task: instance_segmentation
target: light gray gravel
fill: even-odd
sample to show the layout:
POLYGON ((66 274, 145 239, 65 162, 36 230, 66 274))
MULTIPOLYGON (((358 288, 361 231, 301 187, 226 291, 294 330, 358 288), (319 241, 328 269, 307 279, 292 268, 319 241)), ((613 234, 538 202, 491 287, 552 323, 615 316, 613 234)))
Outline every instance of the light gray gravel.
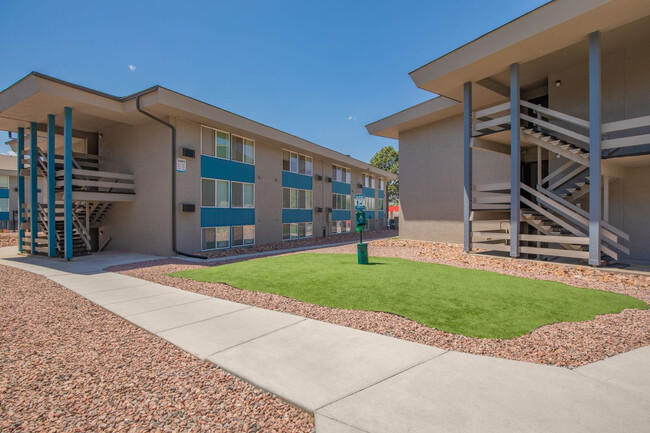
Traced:
POLYGON ((313 427, 312 416, 206 362, 196 358, 153 335, 131 324, 45 278, 10 267, 0 266, 0 431, 58 432, 111 431, 310 432, 313 427))
MULTIPOLYGON (((293 314, 451 350, 559 366, 574 367, 582 365, 650 344, 650 310, 625 310, 618 314, 601 315, 590 321, 557 323, 543 326, 524 336, 507 340, 471 338, 441 331, 392 314, 377 312, 332 309, 302 302, 278 295, 241 290, 223 284, 199 282, 167 276, 171 272, 200 267, 182 260, 167 259, 110 268, 135 277, 203 294, 246 304, 293 314)), ((369 248, 370 256, 399 257, 417 261, 441 263, 461 267, 485 270, 518 276, 556 281, 575 286, 605 290, 634 296, 650 304, 650 277, 639 275, 608 272, 586 267, 570 267, 554 263, 517 260, 464 253, 458 245, 388 239, 371 242, 369 248)), ((309 252, 356 254, 355 244, 314 250, 309 252)))

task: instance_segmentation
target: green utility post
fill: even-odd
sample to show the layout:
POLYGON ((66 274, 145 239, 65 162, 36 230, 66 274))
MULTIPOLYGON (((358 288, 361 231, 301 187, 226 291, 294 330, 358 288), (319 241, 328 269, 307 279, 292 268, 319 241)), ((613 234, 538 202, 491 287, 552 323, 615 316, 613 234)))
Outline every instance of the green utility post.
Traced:
POLYGON ((362 194, 356 194, 355 197, 355 209, 357 209, 356 216, 356 229, 359 234, 360 238, 359 242, 357 246, 358 258, 358 264, 368 264, 368 254, 367 243, 363 243, 363 234, 362 236, 363 229, 367 224, 366 220, 365 209, 365 196, 362 194))

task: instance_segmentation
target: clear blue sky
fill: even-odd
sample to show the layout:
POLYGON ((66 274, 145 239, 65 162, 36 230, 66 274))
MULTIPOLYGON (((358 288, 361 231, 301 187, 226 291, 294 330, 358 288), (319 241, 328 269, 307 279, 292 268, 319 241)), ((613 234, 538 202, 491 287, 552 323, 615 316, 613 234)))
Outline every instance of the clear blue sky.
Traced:
MULTIPOLYGON (((366 124, 432 97, 429 93, 416 88, 408 76, 409 72, 475 38, 543 4, 546 0, 519 0, 337 1, 155 1, 2 1, 0 20, 1 53, 0 88, 4 89, 33 70, 112 94, 123 96, 157 84, 366 161, 384 145, 397 145, 396 141, 370 136, 365 129, 366 124)), ((0 133, 0 154, 9 150, 4 144, 7 133, 0 133)))

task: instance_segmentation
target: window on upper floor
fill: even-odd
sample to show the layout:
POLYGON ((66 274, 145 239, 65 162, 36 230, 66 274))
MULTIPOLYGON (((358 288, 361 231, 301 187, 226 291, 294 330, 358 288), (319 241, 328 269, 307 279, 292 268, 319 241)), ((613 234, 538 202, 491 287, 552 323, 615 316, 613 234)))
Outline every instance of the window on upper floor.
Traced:
POLYGON ((370 175, 364 174, 363 177, 363 183, 364 187, 371 188, 375 188, 375 177, 370 175))
POLYGON ((288 171, 301 174, 309 175, 311 176, 313 172, 313 161, 312 157, 300 154, 286 150, 283 150, 283 164, 282 168, 284 171, 288 171))
POLYGON ((205 126, 201 126, 201 151, 203 155, 211 156, 225 159, 229 159, 230 153, 230 134, 226 132, 205 126))
POLYGON ((351 173, 349 169, 336 165, 332 165, 332 180, 337 182, 350 183, 351 179, 351 173))
POLYGON ((231 184, 231 208, 254 208, 254 197, 255 185, 251 183, 234 182, 234 180, 231 184))
POLYGON ((232 160, 249 164, 255 164, 255 144, 254 140, 235 135, 232 135, 231 140, 231 146, 232 160))
POLYGON ((332 196, 332 209, 339 210, 351 210, 351 196, 343 194, 333 193, 332 196))
POLYGON ((293 188, 283 188, 283 209, 312 209, 313 205, 313 194, 311 190, 305 190, 293 188))
POLYGON ((385 187, 384 179, 379 179, 379 190, 383 190, 382 191, 386 188, 385 187))
POLYGON ((225 180, 211 179, 203 178, 201 181, 201 207, 214 207, 227 208, 230 206, 229 195, 229 182, 225 180))
POLYGON ((9 176, 3 175, 1 176, 0 177, 0 188, 9 188, 9 176))

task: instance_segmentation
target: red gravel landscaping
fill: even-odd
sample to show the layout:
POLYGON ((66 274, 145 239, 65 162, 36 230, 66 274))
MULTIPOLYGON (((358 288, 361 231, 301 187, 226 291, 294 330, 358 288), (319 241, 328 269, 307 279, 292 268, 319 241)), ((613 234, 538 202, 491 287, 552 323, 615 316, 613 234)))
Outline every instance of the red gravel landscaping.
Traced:
MULTIPOLYGON (((650 310, 624 310, 618 314, 601 315, 590 321, 557 323, 543 326, 524 336, 506 340, 472 338, 441 331, 389 313, 334 309, 305 303, 278 295, 241 290, 220 283, 205 283, 167 276, 172 272, 206 266, 175 259, 166 259, 110 268, 110 270, 190 291, 259 307, 280 311, 451 350, 558 366, 575 367, 650 344, 650 310)), ((650 304, 650 276, 612 272, 585 267, 571 267, 554 263, 519 260, 464 253, 458 245, 389 239, 370 242, 370 256, 399 257, 417 261, 447 264, 460 267, 486 270, 516 276, 556 281, 573 286, 604 290, 633 296, 650 304)), ((312 252, 355 254, 355 244, 321 249, 312 252)))
POLYGON ((0 350, 0 431, 64 431, 68 432, 99 431, 311 432, 313 425, 312 416, 192 355, 133 325, 45 278, 10 267, 0 266, 0 350))
POLYGON ((0 233, 0 248, 3 247, 16 246, 18 245, 18 241, 17 233, 0 233))

